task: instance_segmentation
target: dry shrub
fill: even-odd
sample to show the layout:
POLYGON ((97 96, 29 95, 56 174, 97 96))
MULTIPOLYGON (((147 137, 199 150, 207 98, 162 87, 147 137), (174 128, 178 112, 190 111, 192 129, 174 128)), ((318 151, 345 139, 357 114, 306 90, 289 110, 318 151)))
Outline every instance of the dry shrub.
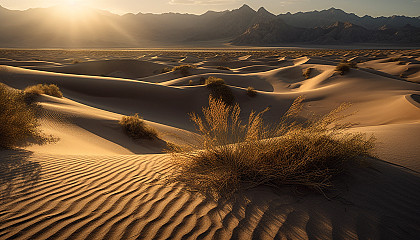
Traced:
POLYGON ((397 57, 394 57, 390 58, 386 61, 389 62, 396 62, 401 60, 401 58, 397 57))
POLYGON ((223 66, 218 66, 217 69, 222 70, 226 70, 230 71, 231 69, 229 67, 223 66))
POLYGON ((190 74, 190 70, 194 69, 197 67, 193 65, 179 65, 181 66, 177 66, 172 69, 174 71, 178 71, 184 76, 188 76, 190 74))
POLYGON ((58 86, 54 84, 37 84, 39 85, 31 86, 28 87, 23 91, 28 94, 39 95, 44 94, 60 98, 64 97, 58 86))
POLYGON ((309 79, 312 72, 313 68, 306 68, 303 72, 303 76, 307 79, 309 79))
POLYGON ((255 97, 257 95, 257 91, 252 87, 248 87, 246 91, 246 94, 250 97, 255 97))
POLYGON ((173 68, 167 67, 166 67, 162 69, 161 72, 161 73, 165 73, 173 71, 173 68))
POLYGON ((302 186, 321 191, 332 187, 332 178, 344 172, 351 163, 361 163, 364 156, 371 156, 374 145, 374 137, 366 138, 365 134, 345 132, 351 125, 347 123, 343 124, 338 123, 346 116, 341 113, 348 106, 344 105, 321 117, 303 122, 295 120, 303 105, 301 97, 297 99, 276 126, 270 126, 265 123, 262 118, 265 111, 258 113, 252 112, 249 116, 248 121, 244 123, 239 118, 241 109, 238 105, 228 106, 223 101, 209 97, 209 107, 203 108, 204 118, 196 114, 191 114, 191 118, 196 125, 198 134, 194 142, 178 146, 171 145, 169 150, 175 167, 173 173, 169 178, 170 182, 184 182, 189 190, 200 192, 216 199, 233 197, 234 193, 254 187, 264 185, 279 187, 287 185, 302 186))
POLYGON ((211 76, 205 80, 205 84, 208 89, 209 89, 211 93, 210 94, 213 98, 222 99, 222 101, 228 105, 232 105, 234 103, 235 99, 235 98, 232 91, 225 83, 223 79, 211 76))
POLYGON ((349 72, 351 68, 350 64, 346 63, 341 63, 337 65, 335 69, 335 71, 341 73, 339 74, 343 75, 348 72, 349 72))
POLYGON ((159 136, 158 135, 157 131, 146 124, 142 118, 137 114, 133 115, 135 116, 123 116, 119 123, 123 128, 127 134, 131 137, 136 140, 139 139, 155 139, 159 136))
POLYGON ((39 124, 36 115, 35 108, 25 103, 25 96, 23 92, 15 89, 10 88, 5 85, 0 83, 0 148, 13 148, 25 144, 23 143, 29 144, 28 140, 33 142, 31 143, 43 144, 52 141, 53 139, 44 136, 38 128, 39 124))

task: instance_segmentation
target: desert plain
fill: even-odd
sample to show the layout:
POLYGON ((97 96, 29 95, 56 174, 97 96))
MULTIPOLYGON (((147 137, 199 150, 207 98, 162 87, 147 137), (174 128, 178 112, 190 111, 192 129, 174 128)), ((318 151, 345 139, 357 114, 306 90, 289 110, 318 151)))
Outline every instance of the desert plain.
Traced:
POLYGON ((420 50, 409 50, 243 49, 114 50, 60 50, 0 49, 0 82, 17 89, 39 84, 56 84, 64 94, 63 99, 42 94, 38 100, 41 109, 39 117, 42 131, 56 138, 56 142, 43 145, 32 145, 16 150, 0 150, 1 203, 0 208, 0 239, 418 239, 420 232, 420 50), (208 104, 209 90, 202 81, 210 76, 222 78, 232 91, 244 115, 270 107, 264 118, 269 122, 274 122, 282 116, 296 98, 304 96, 304 112, 325 114, 344 102, 351 103, 349 120, 356 123, 350 130, 376 136, 375 157, 370 159, 367 166, 353 169, 340 178, 334 189, 324 194, 287 187, 278 189, 262 186, 250 189, 231 201, 215 201, 195 192, 187 191, 182 183, 167 184, 163 179, 172 170, 171 156, 165 152, 167 142, 176 143, 190 139, 196 129, 187 115, 192 112, 198 113, 208 104), (126 134, 118 123, 122 116, 139 114, 148 125, 156 129, 159 135, 158 139, 133 140, 126 134), (343 75, 334 69, 343 60, 354 62, 358 64, 343 75), (174 66, 192 65, 188 72, 170 71, 174 66), (253 87, 257 93, 254 97, 247 95, 247 87, 253 87), (308 75, 302 74, 311 69, 308 75))

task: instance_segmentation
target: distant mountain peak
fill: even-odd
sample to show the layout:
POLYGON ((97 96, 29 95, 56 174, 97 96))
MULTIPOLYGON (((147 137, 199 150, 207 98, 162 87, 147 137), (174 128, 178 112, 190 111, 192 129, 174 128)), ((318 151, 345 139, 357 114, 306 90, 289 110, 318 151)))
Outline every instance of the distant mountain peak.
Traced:
POLYGON ((264 7, 260 7, 257 12, 268 13, 269 13, 264 7))
POLYGON ((241 6, 238 10, 243 10, 241 11, 247 10, 248 11, 250 10, 254 12, 256 11, 249 6, 250 5, 245 4, 241 6))

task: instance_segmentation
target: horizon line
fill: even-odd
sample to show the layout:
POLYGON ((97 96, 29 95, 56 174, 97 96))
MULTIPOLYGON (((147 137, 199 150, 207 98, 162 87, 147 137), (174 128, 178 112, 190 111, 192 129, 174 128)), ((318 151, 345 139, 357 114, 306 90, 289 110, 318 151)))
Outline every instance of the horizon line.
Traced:
MULTIPOLYGON (((129 12, 119 13, 109 9, 105 9, 93 7, 87 5, 82 3, 81 5, 87 8, 96 9, 96 10, 105 11, 116 15, 123 16, 128 14, 132 14, 136 15, 139 14, 152 14, 156 15, 169 14, 174 14, 193 15, 200 16, 210 12, 223 13, 221 12, 232 11, 237 10, 243 7, 248 7, 256 12, 260 9, 264 9, 268 12, 276 16, 288 14, 306 13, 315 12, 327 11, 333 9, 342 11, 348 14, 353 14, 361 18, 367 16, 374 18, 378 18, 385 17, 385 18, 402 16, 403 17, 420 18, 420 15, 418 16, 399 15, 397 14, 385 16, 386 15, 374 16, 366 14, 362 16, 356 13, 352 12, 347 12, 346 10, 332 6, 328 8, 320 10, 300 11, 293 12, 289 11, 281 13, 274 13, 268 10, 263 6, 262 6, 257 9, 253 8, 247 4, 243 4, 239 7, 223 10, 222 11, 208 10, 202 13, 175 12, 163 12, 159 13, 155 12, 129 12)), ((55 4, 50 6, 44 7, 34 7, 23 9, 13 9, 5 7, 0 3, 0 8, 6 9, 10 11, 20 11, 22 12, 35 9, 47 9, 55 7, 64 6, 69 4, 63 3, 55 4)))

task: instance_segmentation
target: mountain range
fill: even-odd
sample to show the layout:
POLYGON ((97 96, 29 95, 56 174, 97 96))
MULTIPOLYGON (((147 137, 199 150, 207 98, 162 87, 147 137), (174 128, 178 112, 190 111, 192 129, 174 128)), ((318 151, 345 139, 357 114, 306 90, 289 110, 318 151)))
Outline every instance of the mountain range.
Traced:
POLYGON ((86 8, 69 9, 65 6, 30 9, 23 11, 10 10, 0 6, 0 47, 51 48, 140 47, 210 46, 223 44, 260 46, 305 45, 339 45, 380 44, 396 46, 420 46, 420 17, 393 16, 389 17, 374 17, 366 16, 362 17, 333 8, 321 11, 291 13, 276 15, 269 12, 263 7, 256 11, 245 4, 238 9, 219 12, 209 11, 201 15, 172 13, 156 14, 143 14, 145 13, 118 15, 102 10, 86 8))

